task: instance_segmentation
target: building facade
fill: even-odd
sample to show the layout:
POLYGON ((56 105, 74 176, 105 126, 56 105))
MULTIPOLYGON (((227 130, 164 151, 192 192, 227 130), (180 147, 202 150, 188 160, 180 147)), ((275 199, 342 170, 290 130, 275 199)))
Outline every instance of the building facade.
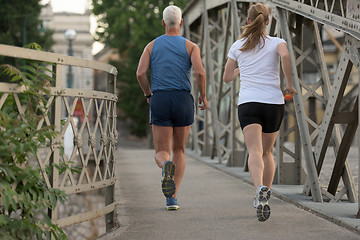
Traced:
MULTIPOLYGON (((90 10, 88 10, 83 14, 64 12, 53 12, 50 4, 46 4, 42 10, 41 17, 43 27, 51 29, 54 31, 53 38, 55 42, 52 48, 52 52, 69 56, 69 42, 66 38, 65 35, 66 30, 73 29, 76 31, 76 36, 72 43, 72 55, 84 59, 93 60, 92 47, 94 40, 90 31, 90 10)), ((85 89, 94 89, 94 74, 92 70, 82 68, 72 67, 71 70, 73 78, 72 85, 70 88, 85 89)), ((68 78, 69 68, 65 66, 63 76, 68 78)), ((63 84, 63 88, 67 87, 67 79, 64 79, 63 84)))

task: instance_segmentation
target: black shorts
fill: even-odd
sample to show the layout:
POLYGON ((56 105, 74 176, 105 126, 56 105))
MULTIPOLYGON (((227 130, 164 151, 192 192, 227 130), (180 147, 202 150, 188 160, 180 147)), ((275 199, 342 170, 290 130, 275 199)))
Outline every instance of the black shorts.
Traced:
POLYGON ((272 133, 278 131, 280 127, 284 114, 284 104, 272 104, 253 102, 249 102, 238 105, 238 116, 242 130, 248 125, 256 123, 262 125, 262 132, 267 133, 272 133))
POLYGON ((171 90, 167 91, 156 91, 153 95, 150 100, 150 124, 161 126, 182 127, 191 125, 194 121, 194 101, 193 97, 190 93, 186 91, 176 90, 171 90))

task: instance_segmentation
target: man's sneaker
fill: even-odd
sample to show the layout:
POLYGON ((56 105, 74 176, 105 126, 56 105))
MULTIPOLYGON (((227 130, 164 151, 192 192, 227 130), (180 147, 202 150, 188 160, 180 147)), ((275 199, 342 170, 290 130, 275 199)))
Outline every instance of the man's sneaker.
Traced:
POLYGON ((177 202, 177 199, 176 199, 172 197, 173 198, 167 198, 166 201, 166 208, 168 211, 173 210, 178 210, 179 208, 179 206, 177 202))
POLYGON ((175 193, 176 188, 175 185, 174 179, 175 170, 175 166, 173 162, 171 161, 167 161, 163 164, 162 173, 162 178, 163 176, 162 183, 162 189, 163 193, 166 198, 171 198, 175 193))
POLYGON ((270 207, 268 203, 268 202, 271 196, 271 190, 266 186, 260 185, 257 189, 253 205, 257 210, 257 216, 258 220, 262 222, 267 220, 270 216, 271 210, 270 212, 270 207))

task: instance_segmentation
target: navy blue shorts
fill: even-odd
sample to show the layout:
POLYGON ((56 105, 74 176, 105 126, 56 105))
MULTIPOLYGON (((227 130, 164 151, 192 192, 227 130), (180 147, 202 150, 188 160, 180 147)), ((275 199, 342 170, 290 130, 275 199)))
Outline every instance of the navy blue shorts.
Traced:
POLYGON ((238 116, 242 130, 248 125, 256 123, 262 125, 262 132, 267 133, 271 133, 276 132, 279 130, 284 114, 284 104, 272 104, 253 102, 249 102, 238 105, 238 116))
POLYGON ((194 121, 194 101, 193 97, 188 91, 173 90, 167 91, 158 91, 154 92, 150 100, 150 124, 161 126, 182 127, 191 125, 194 121))

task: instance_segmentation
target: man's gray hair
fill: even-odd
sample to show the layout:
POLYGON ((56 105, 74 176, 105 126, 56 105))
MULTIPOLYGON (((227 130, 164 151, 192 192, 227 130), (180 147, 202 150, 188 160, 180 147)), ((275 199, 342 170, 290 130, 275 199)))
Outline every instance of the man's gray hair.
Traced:
POLYGON ((163 12, 163 19, 167 27, 175 27, 179 26, 182 18, 182 13, 180 8, 174 5, 169 5, 171 6, 166 7, 163 12))

